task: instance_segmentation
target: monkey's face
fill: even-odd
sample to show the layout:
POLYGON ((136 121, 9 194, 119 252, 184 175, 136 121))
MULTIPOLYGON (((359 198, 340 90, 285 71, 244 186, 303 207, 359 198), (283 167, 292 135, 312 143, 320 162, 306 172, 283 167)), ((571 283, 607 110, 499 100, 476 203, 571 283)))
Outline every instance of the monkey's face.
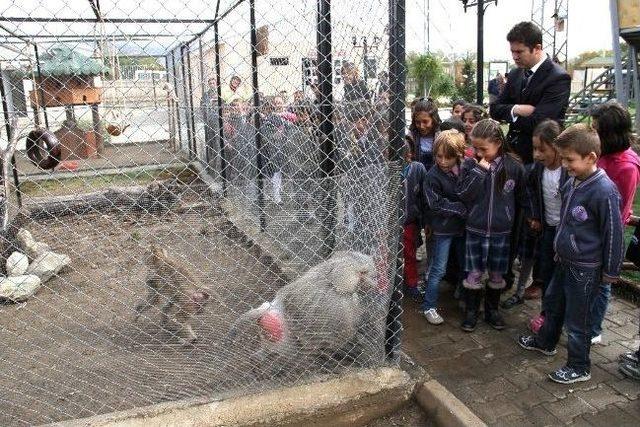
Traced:
POLYGON ((199 314, 203 312, 206 305, 210 299, 210 295, 205 291, 194 291, 190 296, 188 303, 188 311, 194 314, 199 314))

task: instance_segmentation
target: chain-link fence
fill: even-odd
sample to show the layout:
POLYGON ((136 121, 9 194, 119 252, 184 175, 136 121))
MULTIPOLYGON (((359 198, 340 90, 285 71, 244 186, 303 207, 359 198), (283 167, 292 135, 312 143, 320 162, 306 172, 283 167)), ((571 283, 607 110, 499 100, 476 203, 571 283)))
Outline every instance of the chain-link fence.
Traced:
POLYGON ((30 425, 78 418, 188 397, 231 395, 287 385, 396 360, 400 328, 399 255, 401 176, 400 150, 404 136, 404 1, 200 1, 11 0, 0 2, 0 59, 5 127, 1 130, 4 190, 0 198, 3 221, 0 320, 0 425, 30 425))

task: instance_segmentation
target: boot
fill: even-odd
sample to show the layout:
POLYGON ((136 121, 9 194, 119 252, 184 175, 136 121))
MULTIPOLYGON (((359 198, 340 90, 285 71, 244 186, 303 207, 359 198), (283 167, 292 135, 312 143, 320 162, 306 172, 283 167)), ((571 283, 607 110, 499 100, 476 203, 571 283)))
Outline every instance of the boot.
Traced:
POLYGON ((502 316, 499 311, 500 297, 502 289, 493 289, 487 286, 485 296, 485 321, 492 327, 497 330, 505 329, 506 325, 502 316))
POLYGON ((466 332, 471 332, 475 330, 477 324, 479 312, 478 311, 479 308, 482 290, 480 289, 474 289, 464 288, 465 300, 465 318, 460 328, 466 332))

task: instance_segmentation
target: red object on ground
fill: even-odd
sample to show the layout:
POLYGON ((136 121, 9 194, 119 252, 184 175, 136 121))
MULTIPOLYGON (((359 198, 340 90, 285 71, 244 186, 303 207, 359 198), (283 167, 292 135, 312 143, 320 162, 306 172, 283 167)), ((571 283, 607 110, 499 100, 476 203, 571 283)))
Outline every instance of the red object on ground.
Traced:
POLYGON ((281 341, 284 337, 285 333, 284 328, 284 323, 282 315, 279 311, 271 310, 266 312, 259 318, 258 322, 261 328, 266 332, 266 336, 269 341, 273 342, 277 342, 281 341))
POLYGON ((74 171, 78 169, 78 162, 76 161, 70 160, 67 160, 60 162, 57 167, 57 170, 62 171, 74 171))

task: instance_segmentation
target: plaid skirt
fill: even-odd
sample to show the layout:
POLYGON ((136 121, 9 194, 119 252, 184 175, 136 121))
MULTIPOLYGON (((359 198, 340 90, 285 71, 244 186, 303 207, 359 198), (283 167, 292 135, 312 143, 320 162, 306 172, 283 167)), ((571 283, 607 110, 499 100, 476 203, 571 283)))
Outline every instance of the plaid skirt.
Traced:
POLYGON ((466 233, 466 243, 465 271, 470 272, 474 271, 504 273, 508 271, 510 252, 510 234, 494 235, 487 237, 469 232, 466 233))

